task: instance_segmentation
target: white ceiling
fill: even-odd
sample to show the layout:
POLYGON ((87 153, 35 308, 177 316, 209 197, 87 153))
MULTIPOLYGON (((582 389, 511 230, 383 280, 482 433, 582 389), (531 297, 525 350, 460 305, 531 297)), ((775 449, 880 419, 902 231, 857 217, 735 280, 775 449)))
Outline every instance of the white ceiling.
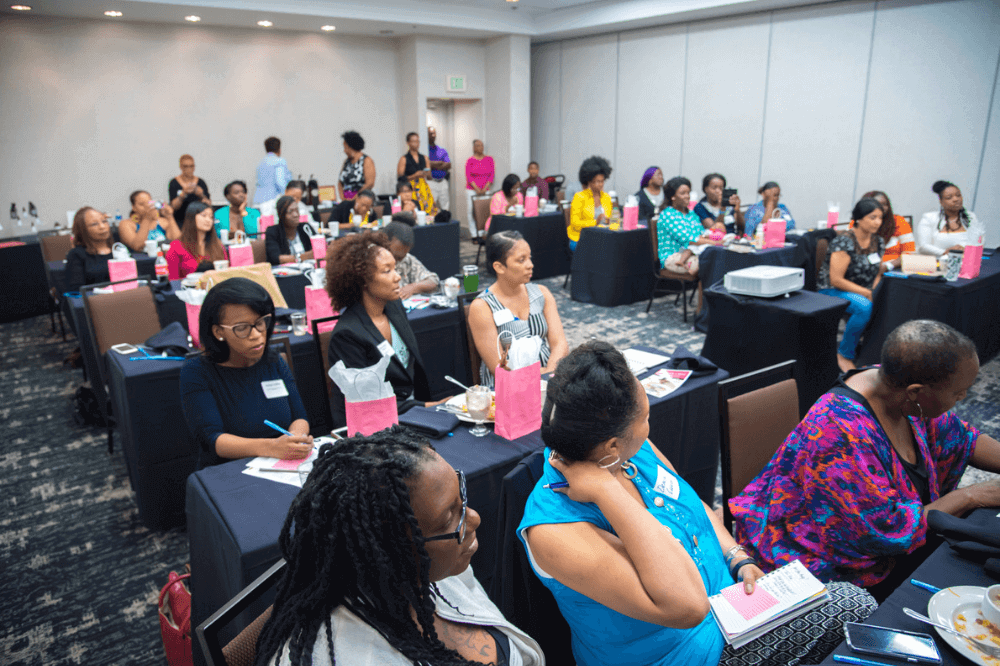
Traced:
POLYGON ((0 18, 12 14, 182 24, 186 15, 201 16, 200 25, 317 32, 322 25, 336 25, 335 34, 358 34, 396 36, 416 34, 484 38, 507 34, 525 35, 539 41, 766 10, 835 0, 652 0, 520 0, 516 3, 499 0, 377 0, 373 2, 358 2, 351 0, 190 0, 184 2, 164 2, 157 0, 0 0, 0 18), (14 1, 32 6, 31 12, 15 12, 9 8, 14 1), (122 18, 107 18, 103 14, 107 10, 123 11, 122 18), (274 25, 270 28, 257 27, 258 20, 271 20, 274 25))

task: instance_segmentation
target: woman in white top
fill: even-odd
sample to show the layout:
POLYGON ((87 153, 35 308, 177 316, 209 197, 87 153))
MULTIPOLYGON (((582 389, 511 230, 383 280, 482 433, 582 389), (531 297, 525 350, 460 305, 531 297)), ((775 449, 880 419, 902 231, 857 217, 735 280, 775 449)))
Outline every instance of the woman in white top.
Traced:
POLYGON ((427 440, 397 425, 368 437, 358 436, 324 445, 301 492, 294 499, 279 537, 279 545, 287 564, 277 588, 272 613, 259 636, 256 663, 283 666, 349 664, 409 665, 414 664, 506 664, 510 666, 544 666, 544 657, 537 642, 506 620, 471 573, 470 560, 478 546, 476 530, 481 521, 478 513, 469 505, 464 476, 433 450, 427 440))
POLYGON ((939 256, 951 250, 963 250, 965 244, 977 242, 969 232, 972 227, 979 229, 979 223, 974 213, 965 210, 960 189, 955 185, 947 181, 936 181, 932 188, 939 198, 941 206, 939 210, 925 213, 917 224, 915 231, 917 252, 921 254, 939 256))

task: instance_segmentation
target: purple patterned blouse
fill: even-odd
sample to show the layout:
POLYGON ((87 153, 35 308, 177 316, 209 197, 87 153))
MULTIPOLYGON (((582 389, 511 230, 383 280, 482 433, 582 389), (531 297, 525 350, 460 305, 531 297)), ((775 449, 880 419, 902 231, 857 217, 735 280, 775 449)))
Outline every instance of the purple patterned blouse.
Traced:
MULTIPOLYGON (((736 525, 736 537, 767 571, 797 559, 823 581, 847 581, 868 588, 886 578, 895 563, 894 556, 912 552, 925 543, 926 527, 921 500, 883 429, 865 407, 850 397, 828 393, 819 399, 765 467, 743 493, 728 502, 736 525)), ((956 488, 975 447, 980 431, 948 412, 933 420, 909 419, 923 461, 929 461, 928 478, 931 502, 956 488)))

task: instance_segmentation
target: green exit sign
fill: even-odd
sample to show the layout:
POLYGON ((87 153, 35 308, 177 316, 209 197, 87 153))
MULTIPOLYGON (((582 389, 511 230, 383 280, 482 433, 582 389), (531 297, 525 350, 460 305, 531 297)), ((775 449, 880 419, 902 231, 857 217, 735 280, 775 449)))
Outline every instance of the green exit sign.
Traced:
POLYGON ((466 77, 463 75, 449 75, 446 79, 446 92, 466 92, 466 77))

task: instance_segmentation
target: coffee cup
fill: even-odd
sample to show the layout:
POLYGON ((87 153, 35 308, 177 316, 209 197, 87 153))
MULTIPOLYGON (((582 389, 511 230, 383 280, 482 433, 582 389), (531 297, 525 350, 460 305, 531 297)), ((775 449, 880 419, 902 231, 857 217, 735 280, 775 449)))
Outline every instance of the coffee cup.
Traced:
POLYGON ((213 266, 216 271, 219 271, 227 269, 230 267, 230 262, 227 260, 213 260, 213 266))
POLYGON ((144 244, 144 250, 146 254, 152 257, 156 256, 159 250, 158 241, 154 240, 146 240, 144 244))
POLYGON ((415 214, 416 216, 416 223, 418 226, 422 226, 426 224, 426 212, 418 210, 415 214))
POLYGON ((516 204, 514 207, 515 211, 515 216, 518 217, 523 217, 524 211, 524 206, 520 204, 516 204))
POLYGON ((981 611, 983 618, 990 622, 996 630, 1000 630, 1000 584, 996 584, 986 589, 981 607, 981 611))

